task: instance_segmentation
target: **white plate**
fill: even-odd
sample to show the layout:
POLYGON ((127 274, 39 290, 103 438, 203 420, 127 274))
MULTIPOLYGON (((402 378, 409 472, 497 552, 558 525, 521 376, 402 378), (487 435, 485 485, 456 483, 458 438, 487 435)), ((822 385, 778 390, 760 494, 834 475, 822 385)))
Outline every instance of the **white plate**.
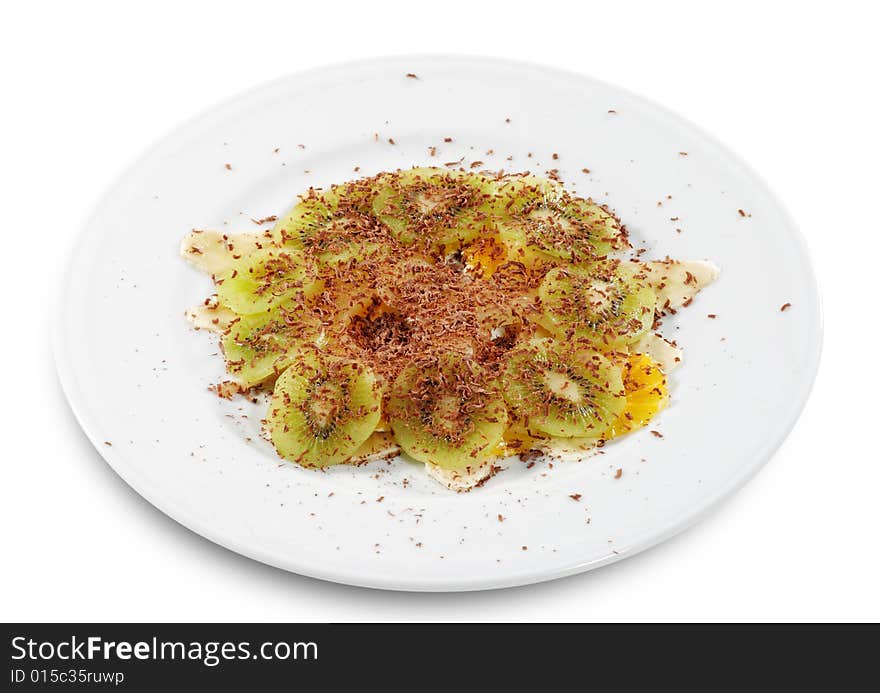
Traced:
POLYGON ((61 299, 54 345, 62 383, 82 427, 109 464, 150 503, 192 530, 246 556, 305 575, 364 586, 417 590, 467 590, 517 585, 563 576, 609 563, 658 543, 683 529, 745 482, 766 462, 795 422, 813 381, 821 345, 821 317, 814 278, 802 240, 784 210, 755 175, 712 139, 678 117, 625 91, 576 75, 516 63, 474 58, 421 57, 385 59, 321 69, 263 86, 209 111, 170 134, 125 173, 96 209, 74 250, 61 299), (209 282, 177 258, 178 241, 192 228, 256 229, 249 219, 283 213, 302 190, 367 173, 460 159, 496 169, 544 171, 553 168, 581 194, 608 200, 651 256, 714 260, 722 269, 722 278, 665 325, 665 333, 685 347, 684 365, 672 376, 672 404, 655 422, 662 439, 644 430, 607 445, 604 455, 569 463, 515 465, 469 495, 454 495, 427 478, 419 466, 403 462, 316 472, 281 463, 257 433, 262 408, 220 400, 206 389, 224 372, 212 335, 190 331, 182 313, 210 292, 209 282))

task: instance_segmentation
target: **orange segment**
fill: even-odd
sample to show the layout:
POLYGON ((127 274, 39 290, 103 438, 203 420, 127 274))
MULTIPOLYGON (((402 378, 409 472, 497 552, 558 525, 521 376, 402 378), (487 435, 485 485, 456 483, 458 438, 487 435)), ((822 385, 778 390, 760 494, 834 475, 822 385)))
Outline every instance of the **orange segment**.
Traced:
POLYGON ((666 376, 655 361, 645 354, 631 354, 623 365, 623 378, 627 401, 626 408, 611 428, 611 437, 619 436, 642 427, 668 404, 669 394, 666 376))
POLYGON ((507 455, 515 455, 530 451, 540 440, 532 436, 519 424, 514 424, 507 429, 504 434, 503 441, 507 455))
POLYGON ((498 267, 506 261, 506 248, 492 237, 487 236, 477 239, 462 250, 462 256, 467 267, 478 272, 485 277, 491 276, 498 267))

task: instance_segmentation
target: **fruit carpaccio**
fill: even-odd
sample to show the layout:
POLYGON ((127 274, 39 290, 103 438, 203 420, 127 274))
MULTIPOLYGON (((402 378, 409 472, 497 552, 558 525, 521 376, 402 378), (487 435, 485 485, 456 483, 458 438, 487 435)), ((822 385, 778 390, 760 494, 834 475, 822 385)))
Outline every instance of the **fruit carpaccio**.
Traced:
POLYGON ((216 294, 188 313, 194 325, 218 332, 227 370, 241 392, 253 387, 273 390, 265 428, 279 455, 304 467, 323 467, 403 454, 424 463, 429 474, 457 492, 471 489, 499 470, 497 459, 537 451, 586 451, 644 426, 669 402, 669 373, 681 358, 680 348, 657 333, 663 315, 689 303, 719 272, 710 262, 647 261, 632 250, 627 230, 607 207, 572 194, 557 181, 526 174, 479 173, 430 168, 385 173, 303 193, 291 211, 265 232, 236 235, 194 230, 183 242, 182 255, 213 278, 216 294))

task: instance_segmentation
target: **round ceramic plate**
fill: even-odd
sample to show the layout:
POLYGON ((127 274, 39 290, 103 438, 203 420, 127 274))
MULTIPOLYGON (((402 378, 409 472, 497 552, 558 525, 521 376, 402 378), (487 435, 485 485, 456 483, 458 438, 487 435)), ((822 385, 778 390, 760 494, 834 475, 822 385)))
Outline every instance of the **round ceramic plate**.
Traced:
POLYGON ((569 73, 505 61, 423 56, 361 62, 296 75, 246 93, 194 119, 160 142, 121 177, 91 217, 72 254, 57 318, 55 350, 62 383, 81 425, 107 462, 148 501, 187 527, 240 554, 298 573, 355 585, 407 590, 468 590, 509 586, 551 579, 607 564, 654 545, 683 529, 750 478, 780 445, 804 404, 818 363, 822 325, 815 281, 802 240, 786 213, 760 180, 718 143, 679 117, 626 91, 569 73), (257 229, 251 220, 284 213, 303 190, 385 170, 460 161, 462 166, 544 173, 552 168, 576 192, 609 203, 647 256, 714 260, 722 277, 664 325, 664 333, 686 349, 683 364, 671 377, 671 406, 650 425, 662 438, 645 429, 606 445, 603 454, 565 462, 509 463, 506 470, 469 494, 454 494, 425 476, 422 467, 403 460, 314 472, 281 462, 258 432, 265 405, 221 400, 207 389, 224 376, 215 336, 189 329, 183 311, 210 293, 210 282, 178 258, 178 243, 193 227, 243 231, 257 229))

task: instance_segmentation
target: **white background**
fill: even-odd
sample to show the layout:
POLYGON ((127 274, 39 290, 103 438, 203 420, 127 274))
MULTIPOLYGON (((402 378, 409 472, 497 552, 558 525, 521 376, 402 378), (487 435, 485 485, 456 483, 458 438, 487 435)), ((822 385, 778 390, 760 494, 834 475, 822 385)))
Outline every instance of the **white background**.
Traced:
POLYGON ((0 344, 5 384, 0 462, 3 568, 0 572, 0 620, 13 620, 880 620, 880 463, 876 432, 880 407, 880 356, 876 349, 880 272, 874 265, 880 245, 880 113, 878 19, 868 3, 654 3, 438 2, 153 2, 18 3, 4 10, 0 31, 0 70, 5 104, 0 111, 0 193, 3 203, 2 305, 7 314, 0 344), (249 86, 309 67, 361 57, 422 52, 466 53, 513 57, 580 71, 630 89, 672 108, 716 135, 760 172, 795 216, 811 248, 824 300, 826 335, 823 361, 811 399, 793 434, 758 477, 695 528, 649 552, 598 571, 551 583, 504 591, 450 595, 384 593, 321 583, 257 564, 211 544, 161 515, 117 478, 78 429, 57 383, 47 337, 58 273, 87 212, 122 169, 146 147, 184 119, 249 86))

